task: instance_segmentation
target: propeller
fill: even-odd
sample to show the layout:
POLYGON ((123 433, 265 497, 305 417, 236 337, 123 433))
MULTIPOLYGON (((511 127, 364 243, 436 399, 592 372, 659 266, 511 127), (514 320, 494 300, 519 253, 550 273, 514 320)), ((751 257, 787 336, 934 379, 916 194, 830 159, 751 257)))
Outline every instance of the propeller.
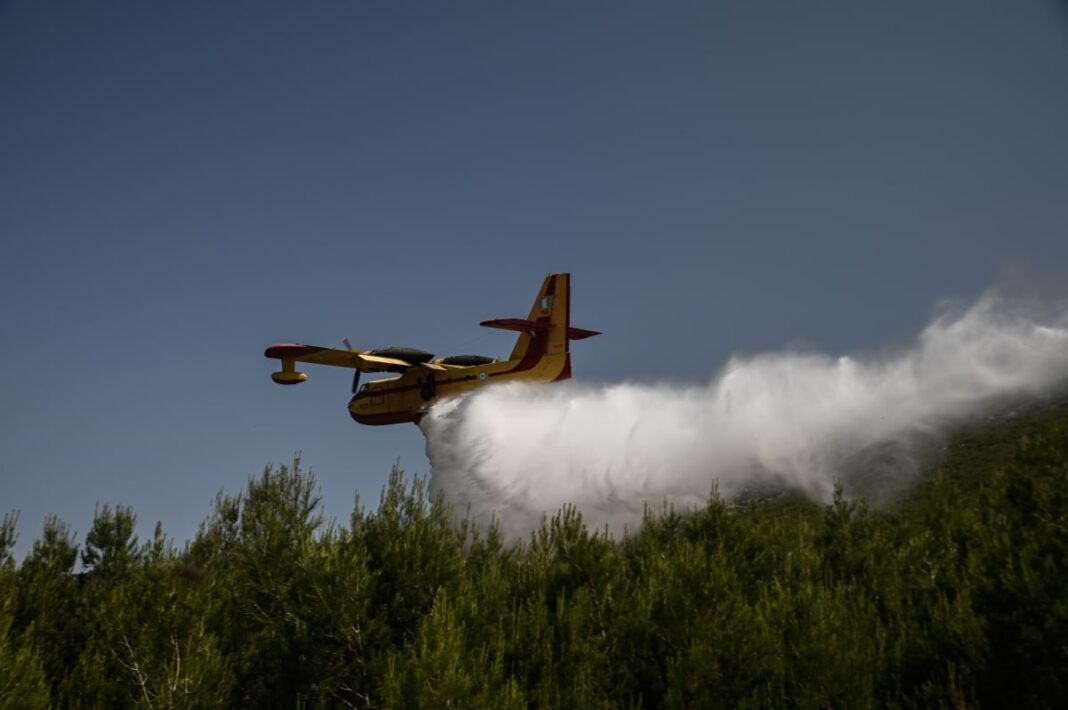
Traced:
MULTIPOLYGON (((352 382, 351 391, 354 395, 356 393, 359 387, 360 375, 360 370, 355 370, 352 382)), ((348 338, 344 337, 342 341, 346 348, 351 351, 354 350, 348 338)))

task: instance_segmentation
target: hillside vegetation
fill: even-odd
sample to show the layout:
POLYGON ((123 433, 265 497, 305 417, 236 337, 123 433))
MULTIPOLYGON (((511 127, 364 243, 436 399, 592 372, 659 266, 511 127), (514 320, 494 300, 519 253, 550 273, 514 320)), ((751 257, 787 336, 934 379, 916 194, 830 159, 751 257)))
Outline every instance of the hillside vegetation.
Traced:
POLYGON ((586 530, 574 510, 562 510, 523 544, 506 545, 497 534, 453 525, 450 510, 427 498, 425 482, 394 471, 375 512, 356 509, 346 525, 324 525, 313 477, 298 464, 268 468, 238 495, 220 495, 193 541, 176 550, 160 531, 145 543, 135 539, 133 510, 103 507, 80 547, 65 524, 51 518, 21 565, 10 558, 16 520, 9 515, 0 530, 0 707, 470 707, 474 708, 721 707, 1054 707, 1068 697, 1068 411, 1063 401, 958 432, 927 479, 904 501, 879 511, 838 497, 822 508, 789 497, 734 506, 712 497, 705 510, 685 517, 670 513, 649 517, 638 534, 617 542, 586 530))

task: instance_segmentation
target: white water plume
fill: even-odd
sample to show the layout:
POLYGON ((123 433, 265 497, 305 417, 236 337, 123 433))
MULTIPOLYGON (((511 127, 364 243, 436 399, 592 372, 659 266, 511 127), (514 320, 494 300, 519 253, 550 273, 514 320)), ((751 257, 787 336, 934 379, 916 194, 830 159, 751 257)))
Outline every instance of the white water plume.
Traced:
POLYGON ((623 384, 588 386, 566 383, 548 386, 516 384, 499 385, 435 405, 423 420, 432 484, 458 511, 485 525, 495 515, 505 535, 521 537, 568 502, 580 509, 588 526, 619 532, 639 527, 644 508, 704 506, 714 485, 726 500, 751 490, 795 489, 819 501, 828 500, 838 479, 870 498, 901 491, 917 470, 917 453, 947 428, 1010 398, 1044 393, 1068 376, 1068 318, 1032 318, 989 295, 961 314, 940 316, 924 329, 911 348, 891 356, 855 358, 785 352, 733 358, 708 385, 623 384))

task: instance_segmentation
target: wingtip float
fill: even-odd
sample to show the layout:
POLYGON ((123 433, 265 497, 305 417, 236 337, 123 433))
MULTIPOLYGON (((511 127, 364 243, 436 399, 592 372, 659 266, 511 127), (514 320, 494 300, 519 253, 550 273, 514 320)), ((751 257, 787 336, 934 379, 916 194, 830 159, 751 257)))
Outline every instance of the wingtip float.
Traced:
POLYGON ((296 370, 296 362, 336 366, 355 370, 349 412, 356 422, 370 426, 419 421, 431 404, 442 398, 462 394, 488 384, 506 381, 549 382, 569 379, 571 375, 570 342, 598 335, 598 332, 570 326, 570 274, 562 273, 546 276, 527 318, 502 318, 483 321, 482 326, 516 331, 519 335, 509 358, 502 361, 482 356, 462 355, 434 359, 433 354, 410 348, 381 348, 372 350, 338 349, 292 343, 275 344, 265 349, 265 357, 281 361, 282 369, 270 375, 277 384, 292 385, 307 381, 307 374, 296 370), (360 372, 388 372, 399 375, 359 385, 360 372))

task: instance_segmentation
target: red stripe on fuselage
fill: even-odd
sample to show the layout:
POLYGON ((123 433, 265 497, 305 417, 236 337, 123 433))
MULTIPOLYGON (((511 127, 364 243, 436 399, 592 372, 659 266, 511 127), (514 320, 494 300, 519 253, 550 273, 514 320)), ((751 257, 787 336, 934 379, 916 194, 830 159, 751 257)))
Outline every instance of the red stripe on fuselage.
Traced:
POLYGON ((553 380, 554 382, 558 381, 569 380, 572 376, 572 369, 570 353, 566 353, 564 366, 559 375, 553 380))
MULTIPOLYGON (((565 320, 565 353, 570 353, 570 341, 568 337, 568 334, 570 330, 570 303, 571 299, 569 277, 568 275, 567 298, 565 320)), ((568 377, 570 377, 570 357, 568 357, 568 362, 567 367, 568 373, 568 377)))
POLYGON ((489 373, 489 378, 519 373, 533 369, 541 360, 544 356, 547 349, 548 334, 544 333, 540 333, 531 337, 531 340, 523 357, 513 368, 501 372, 489 373))

